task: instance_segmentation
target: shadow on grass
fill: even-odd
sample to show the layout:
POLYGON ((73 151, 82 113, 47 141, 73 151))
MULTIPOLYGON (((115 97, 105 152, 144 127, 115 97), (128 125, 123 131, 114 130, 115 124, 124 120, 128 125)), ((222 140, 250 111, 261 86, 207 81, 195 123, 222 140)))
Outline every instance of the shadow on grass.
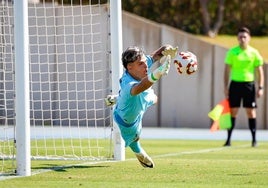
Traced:
POLYGON ((33 167, 30 169, 35 170, 49 170, 59 172, 65 172, 69 169, 83 169, 100 168, 107 168, 111 166, 107 165, 72 165, 60 166, 56 166, 52 164, 44 164, 44 166, 40 167, 33 167))

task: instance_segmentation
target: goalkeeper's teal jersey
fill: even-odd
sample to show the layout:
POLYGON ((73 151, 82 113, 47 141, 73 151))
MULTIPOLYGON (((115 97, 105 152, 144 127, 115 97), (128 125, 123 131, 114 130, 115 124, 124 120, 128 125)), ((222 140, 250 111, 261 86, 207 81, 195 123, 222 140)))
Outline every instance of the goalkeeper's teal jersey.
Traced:
POLYGON ((241 82, 250 82, 254 81, 254 78, 255 68, 262 65, 263 64, 263 60, 261 56, 258 51, 254 48, 250 46, 248 46, 246 50, 241 49, 239 46, 235 46, 237 47, 232 48, 228 51, 226 56, 225 59, 225 63, 231 66, 231 80, 241 82))
MULTIPOLYGON (((118 125, 121 131, 122 136, 126 142, 126 146, 128 146, 133 138, 139 134, 141 128, 141 124, 142 118, 147 108, 151 106, 154 102, 156 97, 152 88, 150 88, 137 95, 133 96, 131 94, 131 89, 134 85, 139 83, 141 81, 135 80, 126 70, 120 80, 120 88, 119 95, 117 99, 116 106, 114 110, 114 118, 118 125)), ((152 67, 153 61, 151 56, 146 56, 148 68, 152 67)))

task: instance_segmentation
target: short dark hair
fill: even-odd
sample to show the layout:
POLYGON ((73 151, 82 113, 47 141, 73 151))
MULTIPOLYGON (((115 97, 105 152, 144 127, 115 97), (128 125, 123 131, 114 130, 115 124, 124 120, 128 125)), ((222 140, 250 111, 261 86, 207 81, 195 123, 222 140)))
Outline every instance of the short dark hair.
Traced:
POLYGON ((130 46, 132 47, 128 47, 122 54, 122 60, 124 68, 127 69, 127 64, 130 63, 134 62, 135 61, 139 58, 144 54, 144 52, 140 47, 134 46, 130 46))
POLYGON ((250 35, 251 35, 250 30, 250 29, 244 26, 245 27, 241 27, 238 29, 238 33, 243 32, 245 32, 249 34, 250 35))

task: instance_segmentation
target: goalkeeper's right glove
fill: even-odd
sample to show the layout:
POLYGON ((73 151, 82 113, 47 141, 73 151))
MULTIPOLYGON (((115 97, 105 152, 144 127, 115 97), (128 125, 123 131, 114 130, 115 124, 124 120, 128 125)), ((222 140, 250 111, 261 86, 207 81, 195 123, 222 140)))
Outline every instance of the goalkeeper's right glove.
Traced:
POLYGON ((172 59, 175 58, 176 54, 177 56, 178 51, 178 47, 174 47, 172 48, 168 48, 163 51, 162 52, 163 55, 165 56, 170 55, 172 59))
POLYGON ((160 63, 163 64, 151 73, 148 76, 148 80, 153 83, 154 83, 162 77, 160 76, 166 75, 168 74, 170 67, 171 58, 170 55, 166 55, 168 56, 164 56, 160 59, 160 63))

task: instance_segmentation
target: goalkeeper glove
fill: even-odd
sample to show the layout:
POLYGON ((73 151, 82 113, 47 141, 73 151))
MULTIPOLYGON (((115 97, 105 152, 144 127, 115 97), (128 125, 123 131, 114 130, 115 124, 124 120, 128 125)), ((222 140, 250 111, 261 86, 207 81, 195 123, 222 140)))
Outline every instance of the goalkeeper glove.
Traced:
POLYGON ((115 103, 116 105, 117 95, 109 95, 103 100, 105 100, 105 104, 108 106, 113 106, 115 103))
POLYGON ((162 50, 162 55, 166 56, 170 55, 172 60, 174 57, 175 59, 175 55, 176 56, 178 51, 178 47, 174 47, 176 48, 166 48, 163 52, 162 50))
POLYGON ((160 63, 163 64, 151 73, 148 76, 148 80, 153 83, 154 83, 162 77, 160 76, 166 75, 168 74, 170 67, 171 58, 169 54, 168 56, 164 56, 160 59, 160 63))

